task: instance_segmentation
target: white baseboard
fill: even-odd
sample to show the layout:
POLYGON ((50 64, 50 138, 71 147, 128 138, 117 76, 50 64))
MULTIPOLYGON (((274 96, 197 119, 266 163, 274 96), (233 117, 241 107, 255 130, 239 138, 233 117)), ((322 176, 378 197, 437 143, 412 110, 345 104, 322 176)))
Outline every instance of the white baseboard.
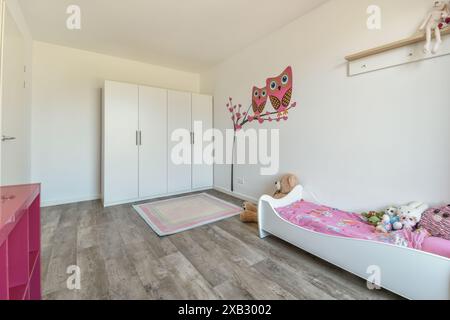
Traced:
MULTIPOLYGON (((161 197, 168 197, 193 192, 203 191, 213 189, 218 191, 238 198, 247 201, 258 203, 259 199, 240 193, 236 192, 232 192, 224 187, 215 186, 211 188, 206 188, 191 190, 190 191, 174 193, 162 195, 155 197, 128 200, 123 202, 111 203, 106 204, 106 207, 118 205, 128 203, 138 202, 150 200, 161 197)), ((60 200, 42 201, 41 207, 47 207, 56 206, 81 202, 100 200, 103 199, 101 195, 94 196, 81 198, 64 199, 60 200)))
POLYGON ((81 198, 76 198, 60 200, 45 201, 41 202, 41 207, 47 207, 63 205, 67 204, 71 204, 81 202, 91 201, 100 200, 102 196, 98 195, 97 196, 93 196, 81 198))
POLYGON ((103 202, 103 204, 105 208, 115 206, 140 202, 154 200, 154 199, 163 198, 181 195, 197 192, 205 191, 213 189, 213 187, 207 187, 203 188, 200 188, 182 191, 172 193, 162 194, 154 196, 148 197, 138 198, 115 202, 103 202))
POLYGON ((255 203, 257 203, 260 201, 257 198, 240 193, 236 192, 233 192, 225 188, 218 186, 214 186, 214 190, 236 197, 243 200, 255 203))

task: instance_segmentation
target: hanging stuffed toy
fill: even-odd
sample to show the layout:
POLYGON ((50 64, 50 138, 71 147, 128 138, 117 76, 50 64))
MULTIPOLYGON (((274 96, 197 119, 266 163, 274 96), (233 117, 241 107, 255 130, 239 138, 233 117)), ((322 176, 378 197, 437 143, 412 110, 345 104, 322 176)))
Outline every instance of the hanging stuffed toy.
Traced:
POLYGON ((444 26, 445 20, 446 22, 450 15, 449 9, 449 5, 443 1, 435 1, 433 10, 428 14, 425 20, 420 28, 421 31, 425 29, 426 35, 426 43, 424 47, 424 51, 426 54, 430 53, 436 54, 438 51, 442 42, 441 35, 441 30, 444 26), (432 49, 432 36, 433 30, 435 35, 436 40, 435 44, 432 49))

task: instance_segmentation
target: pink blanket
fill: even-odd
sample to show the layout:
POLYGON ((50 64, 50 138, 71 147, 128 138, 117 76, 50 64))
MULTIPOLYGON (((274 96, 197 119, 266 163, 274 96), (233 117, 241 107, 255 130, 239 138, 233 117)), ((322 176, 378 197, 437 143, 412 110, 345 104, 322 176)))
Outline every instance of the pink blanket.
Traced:
POLYGON ((385 233, 381 233, 376 231, 375 227, 365 222, 360 214, 346 212, 304 201, 299 201, 288 206, 276 209, 282 218, 296 225, 310 230, 329 235, 375 241, 418 249, 422 249, 422 244, 428 235, 426 231, 420 231, 412 232, 404 230, 395 232, 385 233))

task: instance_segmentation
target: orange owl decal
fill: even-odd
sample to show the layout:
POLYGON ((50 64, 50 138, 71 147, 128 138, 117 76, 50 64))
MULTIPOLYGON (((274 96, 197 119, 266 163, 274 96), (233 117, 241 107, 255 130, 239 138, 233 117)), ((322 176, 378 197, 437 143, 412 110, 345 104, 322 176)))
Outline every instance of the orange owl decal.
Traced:
POLYGON ((276 111, 281 113, 286 111, 290 104, 292 96, 293 87, 293 83, 292 68, 288 67, 280 76, 274 78, 270 78, 266 80, 267 88, 267 95, 269 96, 271 103, 273 107, 276 111))
POLYGON ((265 108, 267 101, 267 89, 265 88, 260 89, 256 87, 253 88, 252 103, 252 107, 255 114, 262 114, 265 108))

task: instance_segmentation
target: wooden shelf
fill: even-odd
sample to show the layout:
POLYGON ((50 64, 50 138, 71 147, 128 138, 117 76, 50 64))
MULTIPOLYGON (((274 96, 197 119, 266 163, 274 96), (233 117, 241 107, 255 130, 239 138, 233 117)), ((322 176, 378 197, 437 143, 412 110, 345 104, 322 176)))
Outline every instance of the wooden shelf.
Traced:
MULTIPOLYGON (((381 46, 350 55, 345 57, 346 60, 350 62, 354 61, 371 56, 388 51, 402 47, 420 42, 426 40, 426 36, 425 33, 420 32, 415 35, 411 37, 397 41, 381 46)), ((450 34, 450 26, 440 31, 442 36, 450 34)))

